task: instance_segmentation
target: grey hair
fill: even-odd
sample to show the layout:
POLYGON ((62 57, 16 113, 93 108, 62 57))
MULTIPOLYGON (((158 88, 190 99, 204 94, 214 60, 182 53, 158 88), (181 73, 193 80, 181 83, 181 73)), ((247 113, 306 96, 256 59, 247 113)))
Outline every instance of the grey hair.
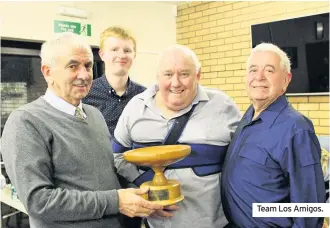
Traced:
POLYGON ((280 60, 280 65, 282 69, 283 70, 287 73, 291 73, 291 69, 290 60, 286 53, 277 46, 271 43, 261 43, 252 49, 252 50, 246 64, 247 64, 247 68, 248 70, 248 66, 251 59, 252 54, 256 52, 268 52, 266 51, 272 52, 279 56, 280 60))
POLYGON ((57 34, 54 38, 43 43, 41 49, 40 54, 42 66, 43 65, 53 66, 55 61, 57 57, 61 55, 61 51, 68 46, 72 47, 73 48, 81 48, 87 51, 87 52, 93 59, 93 56, 91 48, 87 41, 80 36, 71 32, 63 32, 65 33, 61 33, 57 34))
POLYGON ((176 45, 172 45, 166 48, 161 52, 160 53, 158 59, 158 68, 159 66, 160 60, 162 59, 165 54, 171 51, 176 50, 180 50, 184 52, 187 56, 191 57, 194 62, 195 66, 196 66, 196 70, 197 72, 200 71, 201 67, 201 63, 199 61, 197 56, 194 51, 189 48, 188 47, 183 45, 175 44, 176 45))

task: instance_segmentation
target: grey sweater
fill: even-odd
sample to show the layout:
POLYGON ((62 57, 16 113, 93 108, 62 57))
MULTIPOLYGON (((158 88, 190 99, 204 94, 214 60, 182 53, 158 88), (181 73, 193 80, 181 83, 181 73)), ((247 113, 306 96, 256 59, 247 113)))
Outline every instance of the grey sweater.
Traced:
POLYGON ((118 199, 117 191, 120 187, 115 171, 108 129, 102 114, 96 108, 84 104, 83 108, 87 116, 85 121, 55 109, 41 97, 35 101, 26 105, 11 113, 6 123, 1 140, 3 157, 8 174, 17 191, 19 198, 23 203, 30 217, 30 227, 35 228, 119 228, 118 199))

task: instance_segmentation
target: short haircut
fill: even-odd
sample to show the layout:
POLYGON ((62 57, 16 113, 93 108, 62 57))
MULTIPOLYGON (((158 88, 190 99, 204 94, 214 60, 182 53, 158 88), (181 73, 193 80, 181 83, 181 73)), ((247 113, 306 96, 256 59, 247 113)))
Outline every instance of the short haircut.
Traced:
POLYGON ((91 48, 87 41, 80 36, 76 34, 69 32, 63 32, 65 33, 60 33, 56 35, 53 39, 47 41, 42 44, 42 45, 40 54, 42 66, 43 65, 53 66, 55 61, 57 57, 61 56, 61 52, 63 48, 69 46, 73 48, 81 48, 85 50, 90 55, 93 61, 93 56, 91 48))
POLYGON ((277 46, 271 43, 260 43, 252 49, 247 61, 247 69, 250 62, 252 54, 256 52, 270 52, 274 53, 279 56, 280 60, 280 65, 282 69, 283 70, 287 73, 291 73, 291 69, 290 60, 286 53, 277 46))
POLYGON ((121 39, 128 40, 132 40, 132 41, 134 45, 134 51, 136 54, 136 40, 132 34, 127 30, 123 28, 114 26, 115 27, 110 27, 103 31, 100 36, 100 49, 103 50, 105 40, 110 37, 120 38, 121 39))

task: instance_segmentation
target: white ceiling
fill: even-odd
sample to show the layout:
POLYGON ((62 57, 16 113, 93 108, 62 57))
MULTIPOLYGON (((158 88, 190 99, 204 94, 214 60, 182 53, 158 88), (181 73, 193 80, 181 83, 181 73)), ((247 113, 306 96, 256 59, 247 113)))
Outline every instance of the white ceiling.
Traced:
POLYGON ((179 5, 187 2, 191 2, 189 1, 160 1, 158 2, 169 4, 175 5, 179 5))

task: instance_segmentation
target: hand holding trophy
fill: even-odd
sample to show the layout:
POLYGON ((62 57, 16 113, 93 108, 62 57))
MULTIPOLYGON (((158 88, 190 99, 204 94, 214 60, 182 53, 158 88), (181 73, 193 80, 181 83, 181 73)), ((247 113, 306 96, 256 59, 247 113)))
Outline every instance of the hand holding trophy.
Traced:
POLYGON ((161 146, 155 146, 136 149, 131 150, 124 153, 124 159, 129 162, 135 164, 139 166, 148 166, 152 168, 155 174, 152 181, 148 181, 144 183, 140 186, 141 188, 145 187, 149 187, 149 192, 143 195, 143 198, 150 201, 157 201, 158 204, 165 206, 171 205, 181 201, 185 198, 181 193, 180 183, 176 180, 166 179, 163 172, 166 167, 167 166, 176 162, 184 158, 189 155, 191 151, 191 147, 187 145, 163 145, 161 146))

